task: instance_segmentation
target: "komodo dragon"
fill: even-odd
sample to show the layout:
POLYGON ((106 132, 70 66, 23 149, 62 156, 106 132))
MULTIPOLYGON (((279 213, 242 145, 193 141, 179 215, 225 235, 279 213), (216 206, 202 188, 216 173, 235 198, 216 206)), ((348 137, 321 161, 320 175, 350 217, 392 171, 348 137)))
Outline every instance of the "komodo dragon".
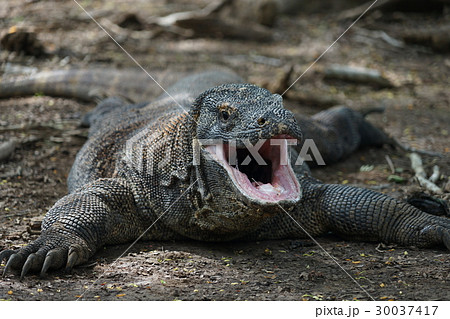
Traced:
MULTIPOLYGON (((21 269, 21 277, 32 271, 46 272, 64 266, 68 269, 86 262, 101 246, 128 242, 138 239, 164 240, 189 238, 206 241, 255 240, 290 238, 301 238, 332 232, 347 238, 428 247, 444 245, 450 250, 450 219, 428 214, 406 203, 370 190, 343 185, 325 184, 311 177, 306 164, 298 160, 298 152, 306 138, 313 139, 326 163, 330 163, 344 157, 361 145, 376 145, 386 142, 386 136, 368 122, 358 113, 346 107, 337 107, 321 112, 311 118, 296 116, 284 108, 281 96, 247 83, 235 74, 224 71, 211 71, 189 76, 179 81, 151 103, 129 105, 119 98, 109 98, 99 104, 86 119, 91 125, 88 140, 78 154, 68 179, 69 193, 55 204, 45 216, 40 237, 20 250, 5 250, 0 253, 0 260, 7 260, 3 275, 14 269, 21 269), (296 146, 287 145, 292 140, 301 142, 296 146)), ((3 88, 2 96, 9 95, 3 88)))

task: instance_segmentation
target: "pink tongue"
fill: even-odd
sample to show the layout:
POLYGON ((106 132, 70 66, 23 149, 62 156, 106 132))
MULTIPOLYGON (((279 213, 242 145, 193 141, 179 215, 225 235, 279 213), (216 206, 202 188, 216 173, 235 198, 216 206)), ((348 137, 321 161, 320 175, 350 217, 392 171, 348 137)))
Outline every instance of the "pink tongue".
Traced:
POLYGON ((252 182, 252 185, 258 190, 270 196, 271 195, 279 195, 281 194, 281 190, 278 188, 273 186, 271 183, 263 184, 260 182, 252 182))

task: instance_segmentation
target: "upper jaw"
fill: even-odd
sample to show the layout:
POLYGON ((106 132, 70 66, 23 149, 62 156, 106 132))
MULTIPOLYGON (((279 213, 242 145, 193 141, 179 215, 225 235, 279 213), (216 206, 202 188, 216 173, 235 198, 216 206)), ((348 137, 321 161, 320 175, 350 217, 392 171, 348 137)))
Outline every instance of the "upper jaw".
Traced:
POLYGON ((225 143, 209 145, 203 148, 212 156, 210 157, 225 169, 236 190, 247 200, 256 204, 269 205, 293 204, 299 201, 301 197, 301 188, 290 163, 288 151, 288 139, 295 139, 288 135, 278 135, 261 142, 262 147, 253 150, 260 155, 259 161, 252 160, 250 163, 246 163, 245 158, 251 153, 245 148, 237 148, 231 143, 225 143))

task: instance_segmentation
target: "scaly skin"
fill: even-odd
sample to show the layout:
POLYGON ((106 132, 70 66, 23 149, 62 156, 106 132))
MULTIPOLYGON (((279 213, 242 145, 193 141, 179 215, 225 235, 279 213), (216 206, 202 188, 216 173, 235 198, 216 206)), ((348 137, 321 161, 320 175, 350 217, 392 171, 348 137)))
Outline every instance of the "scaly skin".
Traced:
MULTIPOLYGON (((22 277, 30 271, 40 271, 43 275, 50 269, 69 268, 86 262, 103 245, 131 242, 144 234, 146 239, 159 240, 190 238, 209 241, 303 238, 307 234, 317 236, 330 231, 349 238, 428 247, 443 245, 450 249, 450 222, 448 218, 429 215, 408 204, 369 190, 341 185, 326 185, 312 178, 306 166, 276 165, 275 148, 265 143, 258 153, 266 160, 271 159, 269 181, 262 181, 267 169, 253 161, 247 171, 245 167, 234 169, 223 161, 220 144, 199 145, 198 140, 214 139, 228 143, 236 140, 236 152, 241 152, 246 139, 254 145, 262 139, 274 140, 313 138, 327 163, 338 160, 361 145, 382 144, 386 136, 367 122, 357 113, 345 107, 332 108, 311 118, 297 118, 283 106, 281 97, 251 84, 230 84, 241 80, 235 74, 211 72, 192 76, 174 85, 169 91, 180 105, 164 94, 153 103, 128 106, 119 99, 109 99, 99 105, 89 118, 91 125, 90 137, 77 156, 69 177, 69 194, 57 202, 45 217, 40 238, 18 251, 6 250, 0 253, 0 260, 7 259, 4 275, 11 269, 20 269, 22 277), (244 171, 250 183, 241 182, 244 171), (284 174, 276 180, 275 175, 280 172, 284 174), (225 84, 209 89, 211 84, 215 85, 225 84)), ((294 163, 301 144, 292 151, 290 163, 294 163)), ((244 166, 242 157, 237 164, 244 166)))

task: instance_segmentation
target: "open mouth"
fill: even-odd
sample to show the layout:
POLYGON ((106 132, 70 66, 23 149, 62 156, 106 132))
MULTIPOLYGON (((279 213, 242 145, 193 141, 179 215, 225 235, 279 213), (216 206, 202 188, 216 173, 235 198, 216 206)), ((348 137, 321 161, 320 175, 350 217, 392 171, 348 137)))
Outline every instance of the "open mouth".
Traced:
POLYGON ((268 202, 277 203, 281 201, 298 201, 301 195, 300 186, 296 178, 289 161, 287 142, 292 137, 285 135, 279 135, 265 141, 257 151, 259 158, 254 158, 251 153, 247 148, 238 149, 228 144, 220 144, 210 145, 204 148, 213 156, 213 158, 225 168, 229 176, 235 185, 244 195, 253 200, 261 202, 268 202))

